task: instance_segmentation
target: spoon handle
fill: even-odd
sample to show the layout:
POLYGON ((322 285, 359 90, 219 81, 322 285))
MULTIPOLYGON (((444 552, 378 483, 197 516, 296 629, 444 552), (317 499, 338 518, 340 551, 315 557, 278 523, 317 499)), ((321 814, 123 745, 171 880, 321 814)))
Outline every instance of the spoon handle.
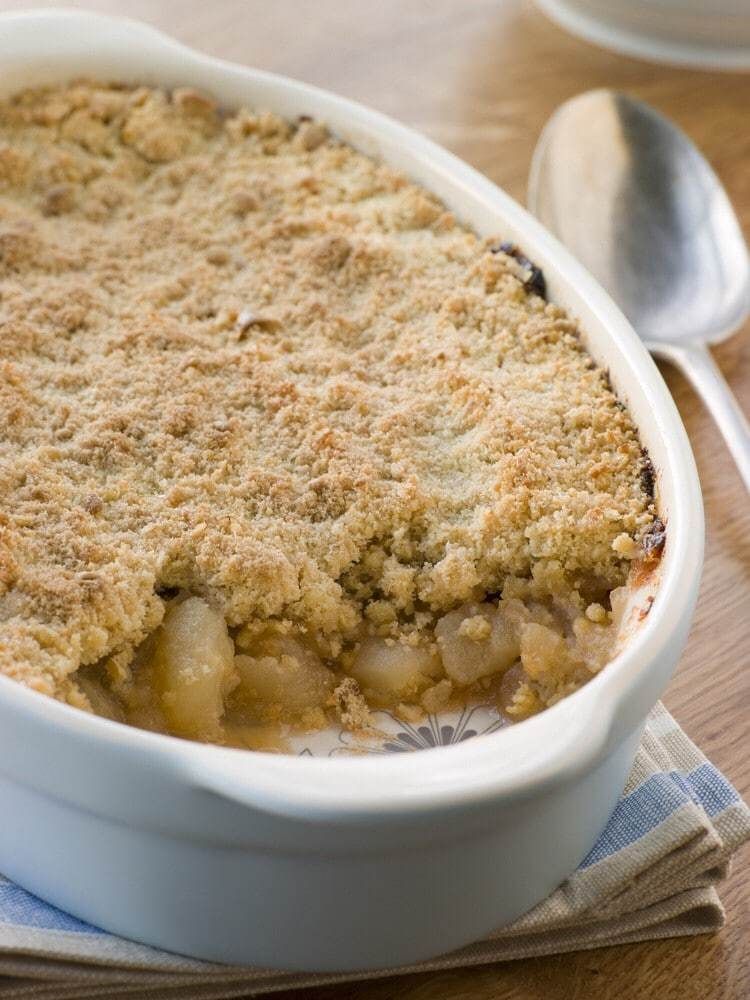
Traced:
POLYGON ((750 491, 750 424, 707 347, 695 344, 681 345, 665 343, 649 343, 648 346, 652 353, 675 364, 689 380, 713 417, 726 442, 748 491, 750 491))

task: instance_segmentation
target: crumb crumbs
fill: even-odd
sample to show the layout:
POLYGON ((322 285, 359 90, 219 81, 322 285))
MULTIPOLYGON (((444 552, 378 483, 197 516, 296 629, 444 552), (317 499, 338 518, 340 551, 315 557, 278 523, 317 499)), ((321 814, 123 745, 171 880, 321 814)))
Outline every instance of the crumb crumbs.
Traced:
POLYGON ((341 724, 347 729, 354 732, 366 730, 371 727, 371 717, 369 708, 357 682, 354 678, 346 677, 335 688, 333 695, 334 704, 340 718, 341 724))
POLYGON ((470 617, 464 618, 459 627, 458 634, 462 637, 469 639, 474 642, 480 642, 488 639, 492 631, 490 622, 482 615, 475 615, 470 617))
POLYGON ((634 560, 641 554, 642 550, 631 536, 626 533, 620 533, 612 542, 612 549, 621 557, 628 560, 634 560))
MULTIPOLYGON (((7 461, 0 478, 0 671, 42 692, 67 697, 75 670, 137 647, 161 624, 166 589, 204 595, 233 628, 272 618, 310 634, 331 655, 359 635, 366 617, 386 629, 391 614, 417 632, 449 609, 554 562, 566 580, 594 577, 607 589, 621 585, 644 537, 660 552, 640 443, 631 419, 582 345, 575 321, 544 298, 543 277, 515 246, 489 246, 455 222, 439 200, 387 166, 352 150, 316 121, 289 122, 259 109, 224 114, 211 99, 189 88, 167 91, 80 81, 31 91, 0 101, 0 385, 7 461)), ((338 700, 350 725, 364 724, 365 701, 345 682, 338 700)), ((465 627, 481 638, 480 622, 465 627)))
POLYGON ((598 603, 595 602, 588 605, 585 610, 585 615, 588 620, 592 622, 601 624, 607 621, 607 613, 604 607, 598 603))

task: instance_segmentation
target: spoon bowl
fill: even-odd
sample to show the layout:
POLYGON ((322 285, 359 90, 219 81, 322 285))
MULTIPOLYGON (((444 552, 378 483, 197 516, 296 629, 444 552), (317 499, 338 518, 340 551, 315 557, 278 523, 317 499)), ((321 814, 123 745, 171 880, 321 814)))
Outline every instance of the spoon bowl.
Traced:
POLYGON ((740 327, 750 312, 750 258, 736 215, 716 174, 686 135, 647 104, 611 90, 593 90, 562 104, 546 125, 534 152, 529 183, 529 206, 542 222, 565 243, 611 295, 652 352, 680 366, 710 409, 750 490, 750 427, 706 346, 726 338, 740 327))

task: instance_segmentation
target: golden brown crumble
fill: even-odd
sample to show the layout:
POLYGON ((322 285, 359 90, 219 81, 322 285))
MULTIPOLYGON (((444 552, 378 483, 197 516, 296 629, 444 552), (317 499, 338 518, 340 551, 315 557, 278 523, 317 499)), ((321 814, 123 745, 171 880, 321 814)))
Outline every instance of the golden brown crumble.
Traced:
MULTIPOLYGON (((572 592, 590 630, 607 620, 608 592, 623 583, 655 511, 641 480, 642 452, 633 423, 582 346, 574 320, 525 286, 524 258, 494 249, 461 226, 437 199, 401 175, 334 139, 319 122, 288 123, 271 114, 244 110, 224 117, 203 94, 83 83, 21 93, 0 105, 0 401, 5 416, 0 458, 0 671, 42 692, 88 705, 86 689, 70 680, 81 665, 100 664, 114 686, 128 687, 134 650, 156 629, 175 590, 201 596, 234 628, 273 622, 277 632, 303 635, 324 662, 346 664, 365 634, 418 648, 439 614, 533 580, 539 593, 572 592)), ((537 684, 516 692, 520 715, 581 681, 574 669, 551 693, 537 684)), ((479 609, 461 624, 459 640, 481 645, 493 631, 479 609)), ((452 680, 437 677, 427 692, 405 691, 433 707, 451 698, 452 680)), ((367 711, 353 682, 334 695, 353 717, 367 711)))

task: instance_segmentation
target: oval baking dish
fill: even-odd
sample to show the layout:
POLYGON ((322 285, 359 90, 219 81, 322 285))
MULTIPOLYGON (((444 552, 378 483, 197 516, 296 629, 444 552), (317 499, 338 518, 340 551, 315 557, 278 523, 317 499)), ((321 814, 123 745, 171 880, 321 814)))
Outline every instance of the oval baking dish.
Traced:
POLYGON ((656 471, 660 515, 668 527, 668 542, 659 569, 631 599, 649 603, 624 650, 584 688, 534 718, 482 738, 420 753, 325 759, 260 754, 192 743, 119 725, 49 700, 0 676, 0 870, 29 890, 95 925, 148 944, 207 959, 295 970, 351 970, 407 964, 460 946, 519 916, 552 890, 583 858, 606 823, 624 784, 647 714, 665 687, 683 647, 694 606, 702 562, 703 528, 700 490, 689 444, 671 397, 641 342, 603 291, 548 233, 495 185, 429 140, 360 105, 291 80, 208 58, 139 23, 73 11, 41 11, 0 17, 3 92, 85 76, 205 90, 225 106, 252 105, 290 117, 307 114, 324 119, 343 140, 403 171, 440 197, 460 219, 480 233, 517 241, 545 271, 550 298, 578 317, 588 347, 632 413, 656 471))

